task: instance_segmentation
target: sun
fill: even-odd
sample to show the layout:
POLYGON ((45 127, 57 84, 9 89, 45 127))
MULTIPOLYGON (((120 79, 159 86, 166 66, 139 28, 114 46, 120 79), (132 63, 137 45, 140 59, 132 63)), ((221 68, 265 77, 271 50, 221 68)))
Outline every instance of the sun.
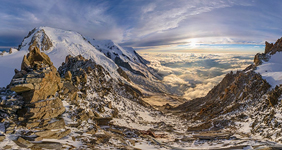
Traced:
POLYGON ((197 41, 198 43, 197 39, 191 39, 189 40, 190 44, 189 43, 190 47, 194 48, 197 47, 197 41))

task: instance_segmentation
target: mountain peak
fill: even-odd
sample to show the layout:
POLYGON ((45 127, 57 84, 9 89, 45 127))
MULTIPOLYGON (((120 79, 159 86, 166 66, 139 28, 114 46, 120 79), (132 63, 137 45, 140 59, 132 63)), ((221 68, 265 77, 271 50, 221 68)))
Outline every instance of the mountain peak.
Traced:
POLYGON ((275 44, 267 42, 266 40, 265 43, 265 54, 270 54, 272 55, 276 53, 277 52, 278 52, 282 51, 282 37, 276 41, 275 44))

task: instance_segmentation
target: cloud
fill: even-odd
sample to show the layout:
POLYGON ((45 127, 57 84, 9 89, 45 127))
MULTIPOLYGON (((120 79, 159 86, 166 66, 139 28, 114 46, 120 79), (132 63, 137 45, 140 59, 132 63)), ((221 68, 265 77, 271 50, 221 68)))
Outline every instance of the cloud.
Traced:
POLYGON ((29 31, 35 27, 42 26, 48 26, 70 30, 78 31, 84 35, 98 39, 111 39, 118 42, 122 40, 123 31, 117 24, 112 16, 106 13, 110 6, 107 2, 89 1, 82 1, 84 2, 76 1, 61 1, 51 0, 47 2, 38 0, 32 0, 28 2, 26 1, 4 1, 0 7, 0 15, 1 21, 0 30, 4 32, 1 32, 0 33, 0 37, 3 36, 2 39, 6 37, 4 33, 8 29, 11 35, 17 33, 21 40, 17 41, 19 45, 24 36, 26 36, 29 31))
POLYGON ((163 76, 163 82, 170 86, 170 91, 175 94, 183 95, 186 99, 191 99, 204 96, 216 85, 221 81, 226 74, 232 71, 242 70, 253 62, 253 55, 248 54, 224 54, 192 53, 140 53, 146 59, 151 60, 150 67, 154 68, 157 72, 163 76))
MULTIPOLYGON (((0 7, 0 17, 1 21, 0 28, 0 44, 12 45, 18 45, 21 41, 32 28, 39 26, 48 26, 77 31, 84 35, 98 39, 111 39, 125 46, 132 46, 138 49, 162 50, 166 46, 167 50, 180 51, 195 48, 190 46, 192 40, 196 40, 198 44, 251 44, 260 46, 265 40, 274 41, 282 35, 282 30, 279 25, 282 23, 281 8, 282 4, 278 1, 248 0, 230 0, 226 1, 212 0, 177 0, 173 1, 161 0, 144 1, 132 0, 122 0, 116 1, 108 0, 86 1, 64 0, 49 0, 48 2, 41 0, 19 1, 2 0, 0 7), (8 42, 6 38, 10 37, 16 35, 16 37, 8 42)), ((206 47, 197 47, 198 52, 202 50, 211 51, 213 50, 206 47)), ((263 49, 260 47, 254 47, 251 49, 263 49)))

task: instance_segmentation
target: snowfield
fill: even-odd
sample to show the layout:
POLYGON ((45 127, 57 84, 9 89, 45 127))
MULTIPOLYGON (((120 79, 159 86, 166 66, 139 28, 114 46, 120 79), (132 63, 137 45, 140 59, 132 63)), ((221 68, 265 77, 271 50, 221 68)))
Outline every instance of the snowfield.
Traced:
POLYGON ((256 72, 261 74, 263 78, 264 79, 273 87, 271 88, 275 88, 276 85, 278 85, 282 84, 282 52, 278 52, 274 55, 271 55, 271 57, 268 62, 263 62, 261 65, 257 66, 257 68, 256 72))
POLYGON ((14 69, 16 69, 20 70, 21 66, 21 64, 24 54, 25 56, 28 52, 27 50, 24 50, 20 51, 15 51, 11 54, 5 54, 4 56, 0 56, 0 79, 1 77, 0 83, 0 87, 6 87, 11 81, 11 80, 15 73, 14 74, 14 69))
MULTIPOLYGON (((50 58, 56 68, 58 68, 64 62, 67 55, 78 56, 76 55, 81 55, 87 59, 93 59, 96 63, 101 65, 110 73, 112 77, 116 78, 118 75, 117 71, 118 66, 110 59, 103 54, 103 53, 99 51, 92 45, 80 34, 76 32, 71 31, 67 31, 48 27, 39 27, 28 37, 23 40, 21 49, 19 51, 15 51, 11 54, 5 54, 4 56, 0 56, 0 71, 1 69, 0 76, 1 80, 0 83, 0 87, 5 87, 9 84, 11 80, 14 75, 14 69, 20 70, 22 60, 24 55, 28 54, 28 49, 30 45, 30 42, 35 33, 43 29, 50 39, 53 45, 48 51, 44 51, 50 58)), ((106 41, 99 41, 103 43, 106 41)))

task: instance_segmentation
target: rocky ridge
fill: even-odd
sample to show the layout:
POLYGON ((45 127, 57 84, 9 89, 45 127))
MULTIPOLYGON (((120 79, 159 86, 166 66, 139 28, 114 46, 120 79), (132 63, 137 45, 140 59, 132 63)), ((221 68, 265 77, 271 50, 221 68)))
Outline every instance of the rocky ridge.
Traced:
POLYGON ((187 128, 187 132, 204 134, 212 132, 225 132, 238 139, 247 137, 257 139, 264 139, 274 141, 280 143, 282 139, 280 138, 281 132, 280 127, 282 123, 282 118, 280 117, 281 101, 281 84, 273 88, 256 70, 257 67, 271 59, 275 54, 282 51, 281 44, 281 39, 278 39, 276 43, 274 44, 266 42, 265 53, 255 55, 254 63, 242 71, 238 71, 235 73, 231 72, 225 76, 221 82, 216 86, 204 97, 195 99, 187 102, 177 107, 171 109, 171 112, 178 114, 183 118, 188 119, 189 127, 187 128))
MULTIPOLYGON (((74 57, 70 55, 66 57, 65 61, 60 68, 56 69, 50 59, 45 53, 41 52, 37 46, 30 46, 30 52, 23 59, 20 72, 17 69, 8 89, 5 88, 1 89, 1 101, 0 106, 2 110, 0 113, 0 125, 3 129, 0 138, 6 144, 2 146, 0 141, 1 149, 17 148, 38 149, 69 149, 73 148, 78 149, 96 148, 101 149, 108 147, 119 148, 134 149, 135 143, 149 140, 153 137, 158 138, 166 137, 166 135, 154 133, 159 131, 166 130, 171 131, 176 129, 172 128, 170 124, 177 124, 181 129, 182 124, 171 117, 168 119, 165 115, 160 112, 155 110, 148 104, 141 99, 142 92, 128 84, 113 79, 109 73, 101 66, 97 64, 90 59, 86 59, 80 55, 74 57), (146 131, 151 128, 155 130, 146 131), (147 120, 148 117, 153 119, 147 120)), ((120 72, 124 74, 123 70, 119 68, 120 72)))

